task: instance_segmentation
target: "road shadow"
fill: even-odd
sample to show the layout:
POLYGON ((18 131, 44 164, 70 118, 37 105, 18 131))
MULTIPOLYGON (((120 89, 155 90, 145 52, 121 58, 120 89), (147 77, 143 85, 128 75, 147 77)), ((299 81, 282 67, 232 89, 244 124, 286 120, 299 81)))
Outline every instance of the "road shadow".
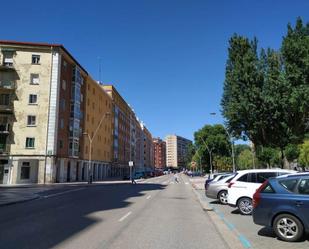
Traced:
POLYGON ((215 201, 211 201, 210 204, 223 205, 217 200, 213 200, 215 201))
POLYGON ((235 209, 231 211, 231 215, 232 214, 242 215, 240 211, 237 209, 235 209))
POLYGON ((99 222, 104 222, 104 220, 97 218, 93 214, 99 212, 127 207, 132 203, 128 200, 131 198, 145 195, 144 191, 161 190, 165 188, 165 185, 157 184, 143 184, 141 183, 134 185, 126 183, 113 183, 106 185, 81 186, 82 189, 50 198, 44 198, 24 203, 8 206, 4 206, 0 208, 0 248, 11 249, 15 248, 40 249, 47 249, 55 246, 99 222))
MULTIPOLYGON (((276 239, 281 241, 276 235, 272 228, 268 227, 264 227, 262 228, 258 231, 258 235, 264 237, 276 238, 276 239)), ((292 243, 301 243, 307 241, 309 242, 309 234, 305 234, 299 241, 295 242, 292 243)))

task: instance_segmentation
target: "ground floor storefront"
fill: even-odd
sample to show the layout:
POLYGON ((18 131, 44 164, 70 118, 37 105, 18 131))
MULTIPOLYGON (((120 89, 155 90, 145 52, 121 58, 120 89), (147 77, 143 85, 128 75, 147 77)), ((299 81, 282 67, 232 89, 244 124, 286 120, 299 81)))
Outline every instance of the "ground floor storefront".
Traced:
POLYGON ((93 181, 100 181, 112 178, 121 178, 127 175, 129 171, 129 167, 126 165, 119 165, 101 161, 92 161, 90 165, 88 160, 82 160, 74 158, 61 158, 42 156, 23 157, 19 156, 11 157, 0 159, 0 184, 23 184, 38 183, 42 184, 47 183, 55 183, 88 181, 90 179, 93 181))

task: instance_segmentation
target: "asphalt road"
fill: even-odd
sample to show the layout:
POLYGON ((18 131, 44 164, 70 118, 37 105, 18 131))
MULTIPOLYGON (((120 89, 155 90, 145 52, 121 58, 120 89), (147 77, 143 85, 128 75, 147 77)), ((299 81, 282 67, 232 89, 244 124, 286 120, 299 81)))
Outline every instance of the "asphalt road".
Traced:
POLYGON ((281 241, 282 240, 277 239, 275 235, 272 230, 265 227, 254 224, 252 220, 252 216, 246 216, 242 215, 234 208, 224 205, 219 204, 216 200, 210 199, 205 197, 204 190, 199 190, 200 195, 209 203, 213 206, 216 210, 217 215, 221 217, 236 230, 246 238, 254 249, 269 249, 267 248, 276 249, 309 249, 309 235, 305 236, 302 241, 293 243, 281 241))
POLYGON ((0 248, 9 249, 13 248, 24 249, 33 248, 37 249, 54 248, 70 248, 78 249, 93 248, 156 249, 175 248, 180 249, 209 248, 224 249, 229 248, 222 236, 197 201, 190 185, 185 177, 180 179, 180 184, 172 183, 173 177, 169 175, 157 178, 149 179, 136 185, 125 183, 118 183, 105 185, 87 186, 82 186, 71 191, 52 193, 46 195, 42 198, 23 203, 0 207, 0 248))

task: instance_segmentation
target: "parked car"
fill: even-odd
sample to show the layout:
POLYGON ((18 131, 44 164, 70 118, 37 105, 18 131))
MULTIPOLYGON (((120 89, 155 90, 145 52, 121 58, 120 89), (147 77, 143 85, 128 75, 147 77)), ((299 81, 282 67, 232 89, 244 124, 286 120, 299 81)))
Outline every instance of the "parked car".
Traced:
POLYGON ((288 175, 270 179, 264 182, 256 192, 253 197, 253 204, 254 208, 253 213, 253 220, 255 224, 271 227, 279 238, 285 241, 293 242, 299 240, 305 232, 309 232, 309 173, 300 173, 298 174, 288 175))
POLYGON ((206 188, 207 190, 209 183, 210 185, 210 182, 214 181, 218 181, 231 174, 232 173, 224 172, 220 172, 222 173, 209 174, 207 179, 206 180, 204 186, 206 191, 206 188))
POLYGON ((227 200, 228 186, 229 182, 236 176, 236 174, 232 174, 225 177, 224 177, 218 181, 212 181, 208 186, 206 190, 205 188, 205 193, 208 198, 214 199, 218 199, 221 204, 227 204, 227 200))
POLYGON ((250 170, 246 170, 238 171, 237 174, 228 185, 228 196, 227 200, 229 205, 233 207, 237 207, 239 209, 240 213, 244 215, 248 215, 252 214, 252 201, 253 195, 258 188, 260 187, 263 182, 271 177, 275 177, 288 174, 296 173, 296 171, 279 169, 254 169, 250 170))
POLYGON ((145 177, 145 176, 144 172, 135 172, 134 177, 133 175, 134 179, 140 179, 145 177))

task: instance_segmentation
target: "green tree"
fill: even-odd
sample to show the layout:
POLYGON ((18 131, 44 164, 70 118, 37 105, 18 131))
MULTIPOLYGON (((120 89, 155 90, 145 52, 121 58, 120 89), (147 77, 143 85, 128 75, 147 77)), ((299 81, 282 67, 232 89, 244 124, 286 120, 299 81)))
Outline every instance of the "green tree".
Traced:
POLYGON ((249 146, 246 144, 237 144, 234 146, 235 152, 235 157, 238 157, 241 153, 242 151, 246 150, 250 150, 250 146, 249 146))
MULTIPOLYGON (((289 144, 296 144, 303 140, 306 133, 309 127, 309 56, 309 24, 303 26, 302 19, 298 18, 295 28, 288 24, 288 31, 282 42, 282 47, 280 51, 275 51, 271 49, 262 50, 258 57, 256 49, 257 45, 256 38, 252 41, 244 37, 234 35, 229 42, 228 58, 226 68, 223 96, 221 102, 223 115, 226 119, 230 131, 238 137, 247 137, 252 141, 255 147, 266 147, 279 148, 281 153, 281 161, 283 167, 285 147, 289 144)), ((267 150, 260 155, 265 161, 269 157, 270 150, 267 150)))
POLYGON ((289 163, 293 162, 293 161, 299 157, 300 151, 298 145, 292 144, 290 144, 286 146, 284 152, 285 156, 289 163))
POLYGON ((268 167, 272 167, 279 163, 280 163, 279 157, 280 158, 279 153, 280 155, 279 151, 273 148, 267 147, 259 147, 257 150, 257 157, 259 161, 262 165, 260 166, 264 167, 264 166, 268 167))
POLYGON ((206 125, 194 133, 194 138, 195 144, 199 149, 199 153, 201 156, 203 165, 208 165, 208 171, 210 167, 210 151, 212 156, 212 162, 215 156, 230 156, 230 151, 231 145, 228 137, 225 130, 224 126, 219 124, 214 125, 206 125))
POLYGON ((309 166, 309 140, 307 140, 300 146, 300 150, 299 161, 303 168, 309 166))
POLYGON ((262 98, 261 94, 262 80, 262 75, 259 70, 259 62, 256 49, 257 49, 257 43, 256 39, 252 41, 242 36, 234 35, 229 41, 228 58, 226 67, 224 87, 223 96, 221 102, 223 116, 226 118, 229 130, 238 138, 247 137, 256 145, 264 144, 263 138, 265 138, 263 129, 264 127, 261 123, 261 112, 262 98))
POLYGON ((242 170, 245 169, 249 169, 253 167, 253 154, 251 150, 250 149, 246 149, 241 151, 237 158, 237 165, 238 169, 242 170))
POLYGON ((185 163, 186 167, 190 168, 191 164, 191 163, 193 160, 193 156, 195 155, 196 151, 195 147, 191 142, 188 146, 187 153, 185 157, 185 163))
POLYGON ((293 137, 294 142, 299 142, 303 140, 305 134, 308 130, 309 112, 309 70, 309 24, 303 25, 302 19, 298 18, 294 29, 289 23, 287 33, 283 40, 281 50, 285 72, 285 76, 289 89, 288 107, 286 121, 293 137))

